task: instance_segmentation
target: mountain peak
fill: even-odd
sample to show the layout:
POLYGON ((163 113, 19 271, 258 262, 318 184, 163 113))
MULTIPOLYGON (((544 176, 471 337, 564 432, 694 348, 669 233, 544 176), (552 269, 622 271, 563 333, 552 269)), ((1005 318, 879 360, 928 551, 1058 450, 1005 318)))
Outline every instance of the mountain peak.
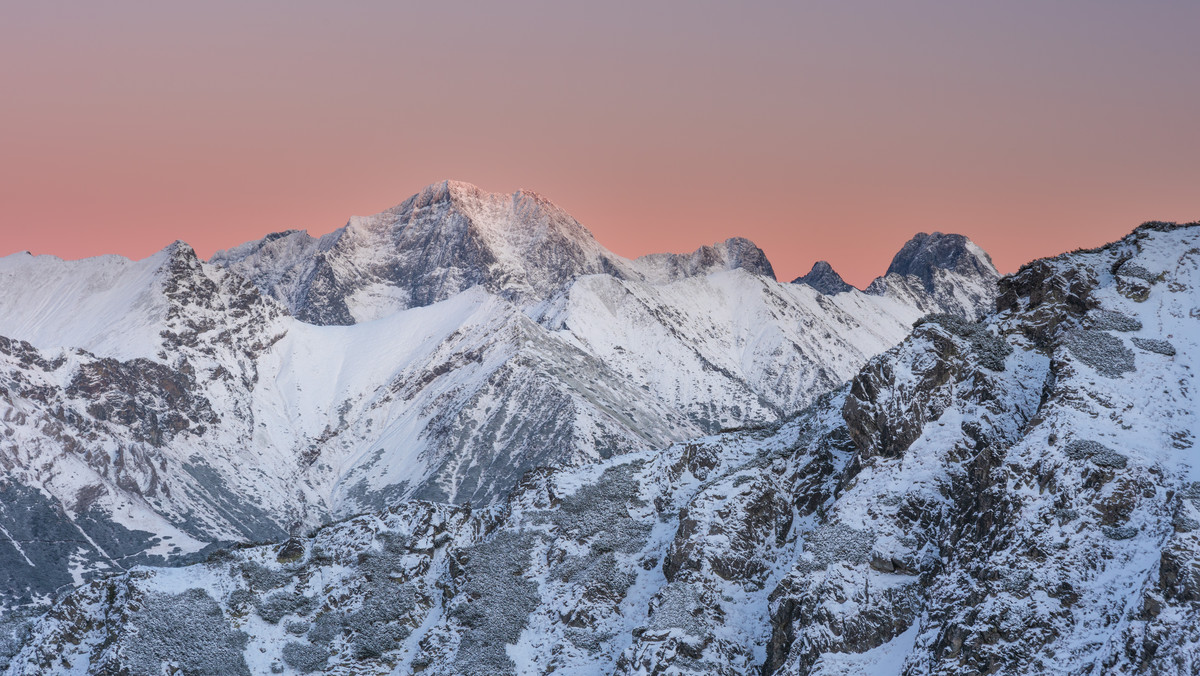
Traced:
POLYGON ((415 228, 425 233, 422 237, 472 238, 494 261, 520 267, 531 264, 568 265, 614 257, 597 243, 592 233, 557 204, 535 192, 521 189, 510 194, 490 192, 463 181, 446 180, 429 186, 397 207, 363 220, 392 231, 396 245, 411 239, 418 233, 408 231, 415 228))
POLYGON ((519 190, 511 194, 490 192, 464 181, 444 180, 429 185, 400 204, 379 214, 367 217, 352 217, 348 225, 352 228, 393 228, 397 223, 436 220, 439 227, 452 227, 456 224, 469 223, 474 233, 488 240, 490 244, 499 245, 501 240, 538 240, 556 232, 567 239, 585 243, 586 248, 598 247, 591 233, 562 208, 547 198, 533 191, 519 190))
POLYGON ((547 299, 569 281, 583 275, 602 273, 623 276, 630 264, 602 247, 582 225, 556 204, 533 192, 491 193, 467 182, 447 180, 429 185, 395 207, 367 217, 352 216, 345 227, 317 240, 295 231, 277 235, 273 241, 243 245, 213 258, 215 262, 237 271, 283 303, 301 320, 318 324, 351 324, 376 319, 402 309, 423 306, 443 300, 479 284, 508 300, 521 303, 547 299))
POLYGON ((919 233, 909 240, 894 257, 886 273, 918 277, 929 291, 934 289, 934 269, 943 269, 966 275, 997 276, 996 271, 989 255, 964 235, 936 232, 930 233, 919 233))
POLYGON ((530 199, 550 204, 554 203, 539 193, 526 189, 519 189, 511 194, 488 191, 470 182, 450 179, 445 179, 426 186, 414 196, 419 197, 423 195, 429 200, 433 201, 449 199, 484 199, 500 201, 507 201, 522 198, 530 199))
POLYGON ((192 246, 182 240, 176 240, 162 250, 169 258, 176 258, 181 257, 187 259, 198 259, 197 254, 192 246))
POLYGON ((774 270, 765 253, 751 240, 741 237, 733 237, 713 246, 724 254, 724 257, 730 269, 743 269, 750 272, 775 279, 776 277, 774 270))
POLYGON ((834 295, 852 290, 854 287, 844 281, 827 261, 822 260, 815 263, 809 273, 794 280, 793 283, 808 285, 824 295, 834 295))
POLYGON ((464 181, 444 180, 427 186, 410 198, 420 204, 429 204, 437 202, 467 199, 477 199, 483 196, 498 198, 502 195, 487 192, 475 185, 464 181))
POLYGON ((427 185, 403 203, 389 211, 397 211, 410 203, 420 206, 441 202, 486 202, 501 203, 514 202, 523 199, 539 202, 557 207, 552 201, 536 192, 520 188, 512 194, 489 191, 469 182, 447 179, 427 185))
POLYGON ((935 232, 917 234, 905 244, 893 259, 885 275, 877 278, 864 290, 868 294, 907 298, 930 311, 954 314, 967 318, 978 317, 983 308, 991 307, 996 295, 996 284, 1000 277, 987 253, 963 235, 935 232))
POLYGON ((751 273, 775 279, 773 267, 762 250, 750 240, 742 237, 733 237, 721 242, 703 246, 692 252, 683 254, 661 253, 644 255, 633 261, 639 272, 649 280, 662 282, 689 277, 705 275, 726 270, 742 269, 751 273))

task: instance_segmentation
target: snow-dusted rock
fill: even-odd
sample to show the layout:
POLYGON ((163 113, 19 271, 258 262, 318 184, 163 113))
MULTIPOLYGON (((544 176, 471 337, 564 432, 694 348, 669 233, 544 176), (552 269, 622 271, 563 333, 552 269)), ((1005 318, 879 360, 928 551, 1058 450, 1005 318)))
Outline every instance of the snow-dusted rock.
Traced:
POLYGON ((957 315, 977 318, 990 309, 995 284, 999 277, 988 255, 965 236, 935 232, 931 234, 919 233, 906 243, 893 259, 885 275, 874 280, 866 289, 866 293, 893 297, 922 307, 928 312, 949 312, 957 315))
POLYGON ((761 250, 738 238, 691 253, 626 260, 608 252, 563 211, 534 193, 496 196, 464 184, 446 183, 430 187, 393 209, 316 240, 297 232, 270 236, 203 261, 183 242, 136 263, 116 257, 71 261, 21 254, 0 260, 0 486, 20 509, 0 510, 0 558, 11 563, 2 591, 6 605, 40 603, 73 583, 138 563, 195 556, 219 542, 271 540, 409 498, 481 506, 502 500, 524 473, 537 467, 582 465, 730 428, 778 422, 852 376, 866 360, 902 340, 926 309, 942 309, 918 288, 911 298, 851 291, 828 297, 807 286, 777 283, 761 250))
POLYGON ((83 584, 41 617, 12 620, 10 673, 109 673, 174 665, 203 674, 219 665, 230 673, 810 674, 1113 673, 1192 674, 1200 663, 1200 461, 1195 444, 1200 264, 1200 225, 1148 224, 1114 245, 1036 262, 1002 281, 1000 307, 977 324, 946 316, 928 318, 902 344, 870 360, 848 383, 784 422, 619 455, 596 465, 532 471, 502 503, 479 509, 414 501, 323 528, 308 537, 214 554, 207 563, 178 568, 144 568, 83 584), (1115 340, 1169 340, 1175 352, 1135 350, 1132 368, 1109 369, 1104 352, 1078 352, 1071 345, 1080 331, 1099 331, 1115 340), (1146 269, 1149 292, 1130 294, 1117 270, 1146 269), (184 627, 175 613, 153 623, 145 611, 168 603, 196 614, 184 627), (185 653, 168 650, 174 635, 203 637, 185 653))
POLYGON ((427 306, 479 285, 516 303, 546 298, 580 275, 604 273, 620 277, 634 275, 629 262, 607 251, 570 215, 540 195, 523 190, 510 196, 488 193, 466 183, 447 181, 430 186, 394 208, 366 218, 352 217, 346 226, 317 240, 297 231, 281 233, 216 254, 211 262, 241 274, 284 303, 299 320, 322 325, 347 325, 373 320, 407 308, 427 306))
POLYGON ((792 281, 797 284, 806 284, 826 295, 834 295, 852 290, 853 288, 850 284, 846 283, 827 261, 817 261, 808 273, 792 281))
POLYGON ((652 254, 640 257, 633 261, 633 268, 646 280, 656 282, 672 281, 687 277, 701 276, 724 270, 742 269, 753 274, 775 279, 774 271, 764 252, 746 238, 737 237, 708 246, 702 247, 690 254, 652 254))

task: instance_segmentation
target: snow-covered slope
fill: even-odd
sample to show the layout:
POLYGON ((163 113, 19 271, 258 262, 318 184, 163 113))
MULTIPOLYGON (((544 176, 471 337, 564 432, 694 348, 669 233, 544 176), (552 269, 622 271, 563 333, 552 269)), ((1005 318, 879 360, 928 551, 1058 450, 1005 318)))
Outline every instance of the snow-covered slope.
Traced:
POLYGON ((71 573, 121 568, 142 555, 185 555, 215 541, 269 539, 411 495, 485 503, 505 494, 524 472, 539 465, 587 463, 621 450, 655 447, 701 432, 685 415, 646 395, 590 354, 544 330, 513 305, 476 287, 435 305, 413 309, 355 327, 319 327, 297 322, 239 277, 205 265, 181 249, 160 270, 166 309, 159 318, 158 356, 117 359, 79 349, 42 351, 30 343, 0 337, 0 461, 10 510, 0 510, 0 555, 9 558, 7 601, 28 602, 72 582, 71 573), (29 523, 30 511, 44 515, 29 523))
MULTIPOLYGON (((263 541, 410 498, 483 506, 502 499, 525 472, 536 467, 581 465, 729 428, 774 422, 808 405, 817 395, 851 377, 867 359, 902 340, 918 317, 937 305, 924 290, 905 297, 852 291, 829 298, 806 286, 777 283, 761 250, 736 239, 686 255, 667 255, 628 261, 606 251, 568 215, 531 192, 502 197, 450 183, 432 186, 399 207, 317 240, 292 232, 246 245, 204 263, 182 242, 138 263, 111 257, 72 262, 22 255, 0 259, 4 309, 0 316, 0 485, 20 508, 0 512, 0 556, 11 562, 2 592, 8 604, 32 602, 98 570, 120 570, 148 556, 184 557, 218 541, 263 541)), ((964 288, 980 282, 943 270, 945 285, 964 288)))
POLYGON ((585 277, 572 286, 566 296, 536 316, 540 323, 608 363, 632 383, 683 409, 707 431, 771 421, 806 406, 815 396, 847 380, 867 358, 902 340, 923 312, 909 304, 856 292, 828 298, 808 287, 784 284, 739 269, 658 284, 599 276, 585 277))
POLYGON ((144 260, 132 261, 115 255, 76 261, 66 261, 53 256, 33 256, 28 253, 13 254, 0 260, 0 336, 19 337, 48 349, 77 347, 120 358, 151 356, 157 351, 160 326, 166 314, 167 304, 162 294, 160 270, 172 249, 168 248, 144 260))
POLYGON ((902 344, 872 359, 847 383, 786 422, 625 454, 581 468, 539 470, 528 475, 504 503, 481 509, 412 501, 276 544, 214 554, 206 563, 182 568, 146 568, 82 585, 42 617, 12 623, 11 673, 158 673, 166 663, 187 673, 807 674, 1116 673, 1195 674, 1200 664, 1200 460, 1195 447, 1200 261, 1200 226, 1151 223, 1111 246, 1034 262, 1002 281, 998 309, 976 324, 950 315, 928 316, 902 344))

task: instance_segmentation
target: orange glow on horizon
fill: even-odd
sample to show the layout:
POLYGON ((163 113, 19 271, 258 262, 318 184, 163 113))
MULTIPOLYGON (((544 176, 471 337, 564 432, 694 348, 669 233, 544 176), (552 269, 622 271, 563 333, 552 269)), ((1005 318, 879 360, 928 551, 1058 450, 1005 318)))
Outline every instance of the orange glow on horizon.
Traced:
POLYGON ((529 0, 513 4, 457 3, 419 8, 372 1, 338 8, 315 2, 165 6, 132 2, 74 7, 36 3, 7 10, 0 43, 0 255, 25 250, 73 258, 106 253, 143 257, 180 238, 203 256, 280 229, 330 232, 355 215, 393 207, 426 184, 451 177, 494 191, 535 190, 567 209, 607 247, 624 256, 692 249, 733 236, 746 236, 763 248, 785 282, 825 258, 852 284, 863 286, 885 270, 892 255, 917 231, 961 232, 976 241, 1006 273, 1032 258, 1111 241, 1146 220, 1200 220, 1200 136, 1193 118, 1199 103, 1200 44, 1190 34, 1200 22, 1200 4, 1177 2, 1143 6, 1116 2, 1008 3, 998 6, 868 2, 811 5, 663 3, 572 7, 529 0))

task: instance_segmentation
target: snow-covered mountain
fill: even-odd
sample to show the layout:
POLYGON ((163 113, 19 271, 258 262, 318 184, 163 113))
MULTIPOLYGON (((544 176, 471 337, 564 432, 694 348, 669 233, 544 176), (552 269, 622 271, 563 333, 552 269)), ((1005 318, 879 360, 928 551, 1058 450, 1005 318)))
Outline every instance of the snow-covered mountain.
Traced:
MULTIPOLYGON (((988 254, 963 235, 935 232, 931 234, 919 233, 906 243, 893 259, 885 275, 875 279, 865 290, 865 294, 891 297, 933 313, 941 312, 976 318, 991 309, 991 301, 999 276, 988 254)), ((825 295, 832 296, 854 290, 826 261, 817 261, 808 274, 795 279, 793 283, 807 285, 825 295)))
POLYGON ((206 563, 180 568, 144 568, 82 585, 43 616, 12 626, 11 673, 160 673, 166 664, 185 673, 726 674, 1196 673, 1200 664, 1200 459, 1197 453, 1196 355, 1200 354, 1200 225, 1149 223, 1115 244, 1031 263, 1001 282, 997 308, 976 324, 951 315, 928 316, 902 344, 870 360, 844 385, 784 422, 617 456, 585 467, 539 470, 528 475, 506 501, 483 509, 411 500, 274 545, 214 553, 206 563))
POLYGON ((854 374, 866 360, 904 339, 914 321, 931 309, 973 315, 962 298, 989 303, 990 262, 984 272, 937 269, 931 293, 917 276, 888 275, 903 292, 821 294, 808 286, 777 283, 762 251, 738 238, 694 252, 627 260, 607 251, 563 211, 531 192, 499 197, 463 184, 443 182, 395 207, 317 240, 297 232, 274 235, 202 261, 182 242, 140 262, 111 257, 73 261, 19 254, 0 259, 0 486, 0 547, 6 604, 34 603, 87 577, 160 557, 185 557, 221 541, 266 541, 409 498, 481 506, 503 499, 524 473, 536 467, 585 465, 619 454, 647 451, 725 428, 771 423, 792 414, 854 374))
POLYGON ((935 232, 931 234, 920 233, 906 243, 893 259, 885 275, 874 280, 865 293, 903 299, 932 313, 947 312, 964 316, 979 316, 990 307, 995 284, 999 276, 986 253, 963 235, 935 232))
POLYGON ((569 214, 536 193, 522 191, 510 196, 488 193, 466 183, 447 181, 429 186, 397 207, 367 218, 353 217, 345 227, 318 239, 297 231, 276 234, 215 255, 212 262, 241 274, 286 305, 297 319, 319 325, 348 325, 373 320, 404 309, 429 305, 449 298, 477 285, 518 304, 550 295, 579 276, 602 273, 622 277, 633 274, 629 262, 608 252, 569 214))

